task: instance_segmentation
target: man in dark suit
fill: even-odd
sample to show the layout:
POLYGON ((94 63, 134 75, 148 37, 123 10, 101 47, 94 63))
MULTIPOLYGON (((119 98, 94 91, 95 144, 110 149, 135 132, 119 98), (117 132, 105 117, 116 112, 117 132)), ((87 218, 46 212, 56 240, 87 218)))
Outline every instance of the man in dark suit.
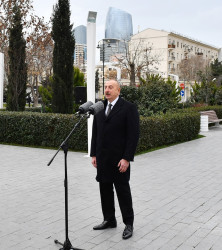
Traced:
POLYGON ((130 177, 130 161, 133 161, 139 137, 139 117, 137 109, 135 105, 125 100, 120 97, 120 87, 117 81, 113 80, 108 80, 105 85, 105 94, 104 109, 94 116, 92 136, 91 149, 92 164, 97 170, 97 174, 96 179, 99 183, 102 209, 104 221, 92 229, 96 230, 100 230, 108 228, 115 228, 117 225, 115 214, 114 196, 113 185, 115 187, 125 228, 122 235, 123 239, 127 239, 131 237, 133 233, 134 214, 133 209, 131 192, 129 183, 130 177))

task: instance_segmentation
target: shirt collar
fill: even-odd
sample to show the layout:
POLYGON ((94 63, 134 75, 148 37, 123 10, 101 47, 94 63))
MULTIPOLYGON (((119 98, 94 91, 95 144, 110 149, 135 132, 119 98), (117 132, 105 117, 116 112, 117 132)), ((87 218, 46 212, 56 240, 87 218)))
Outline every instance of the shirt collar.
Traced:
POLYGON ((114 101, 110 103, 108 100, 108 105, 111 104, 113 105, 111 106, 114 106, 118 100, 119 99, 119 95, 114 101))

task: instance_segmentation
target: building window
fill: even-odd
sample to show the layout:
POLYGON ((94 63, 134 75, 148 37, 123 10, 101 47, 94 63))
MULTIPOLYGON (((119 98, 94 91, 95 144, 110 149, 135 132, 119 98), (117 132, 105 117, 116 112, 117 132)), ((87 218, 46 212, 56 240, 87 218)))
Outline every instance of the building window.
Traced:
POLYGON ((177 42, 177 47, 179 47, 179 42, 177 42))

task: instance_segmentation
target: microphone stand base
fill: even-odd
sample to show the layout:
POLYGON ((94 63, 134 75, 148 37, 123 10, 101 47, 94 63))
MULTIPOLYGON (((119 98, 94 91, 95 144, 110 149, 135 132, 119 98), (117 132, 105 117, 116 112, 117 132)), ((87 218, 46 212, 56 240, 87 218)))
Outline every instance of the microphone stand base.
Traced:
POLYGON ((57 240, 53 241, 56 243, 54 244, 58 244, 64 247, 60 248, 60 250, 72 250, 70 249, 75 250, 81 250, 83 249, 75 248, 73 247, 69 239, 68 239, 63 243, 65 244, 63 244, 57 240))

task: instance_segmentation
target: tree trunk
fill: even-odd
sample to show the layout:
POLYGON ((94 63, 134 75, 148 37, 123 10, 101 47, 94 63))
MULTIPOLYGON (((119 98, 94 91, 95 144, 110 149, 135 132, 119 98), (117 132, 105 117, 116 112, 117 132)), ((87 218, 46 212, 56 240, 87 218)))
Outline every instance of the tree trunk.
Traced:
POLYGON ((130 65, 130 86, 135 86, 136 85, 135 82, 135 65, 136 64, 132 63, 130 65))
POLYGON ((38 106, 38 96, 36 94, 33 98, 33 106, 36 107, 38 106))

